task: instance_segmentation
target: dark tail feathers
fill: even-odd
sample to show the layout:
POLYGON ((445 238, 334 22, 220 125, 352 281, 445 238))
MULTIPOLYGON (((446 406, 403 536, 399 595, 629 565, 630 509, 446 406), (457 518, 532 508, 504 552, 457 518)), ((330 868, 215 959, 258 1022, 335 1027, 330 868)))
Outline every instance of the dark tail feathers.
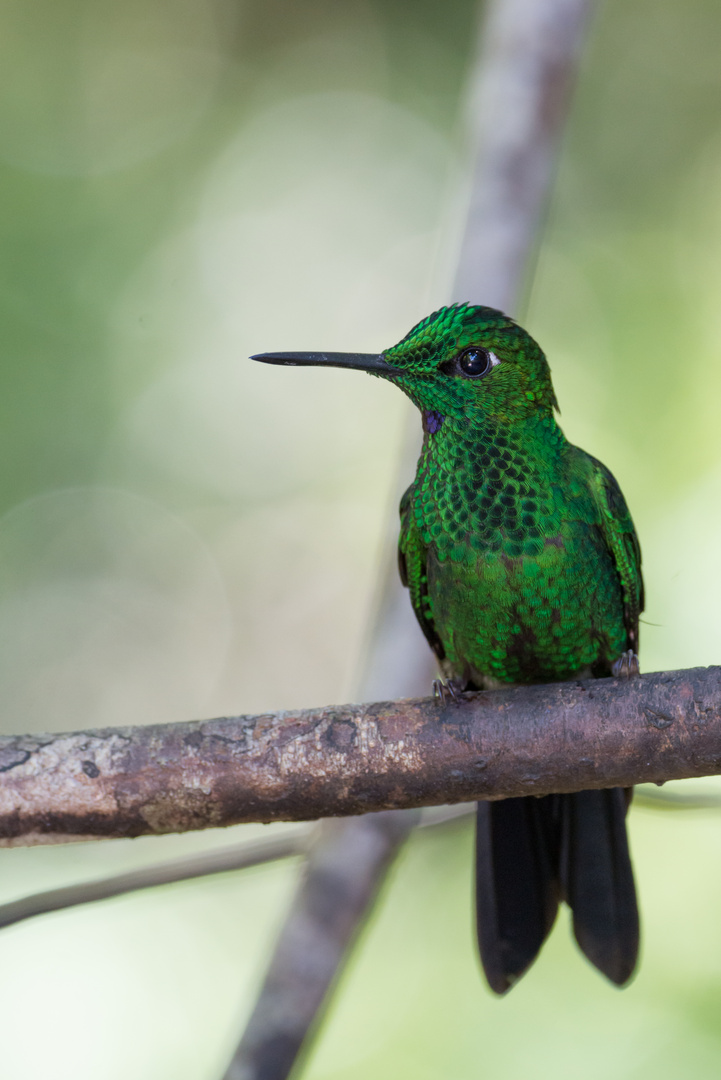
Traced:
POLYGON ((612 981, 620 986, 630 979, 636 964, 639 940, 639 920, 625 824, 630 793, 618 788, 536 798, 529 797, 479 803, 477 821, 476 895, 478 940, 483 967, 490 986, 497 994, 503 994, 522 976, 535 959, 554 922, 560 899, 566 900, 573 911, 574 933, 579 946, 591 962, 612 981))

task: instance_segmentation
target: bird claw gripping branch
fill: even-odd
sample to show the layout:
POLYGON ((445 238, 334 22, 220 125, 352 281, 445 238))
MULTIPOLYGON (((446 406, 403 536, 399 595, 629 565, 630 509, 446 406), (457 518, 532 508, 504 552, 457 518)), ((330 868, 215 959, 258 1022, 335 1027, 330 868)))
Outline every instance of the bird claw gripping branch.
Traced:
POLYGON ((614 677, 629 677, 640 674, 639 660, 637 655, 632 649, 628 649, 612 664, 611 673, 614 677))
POLYGON ((432 692, 433 696, 440 704, 445 705, 451 702, 457 702, 466 687, 462 682, 451 679, 434 679, 432 685, 432 692))

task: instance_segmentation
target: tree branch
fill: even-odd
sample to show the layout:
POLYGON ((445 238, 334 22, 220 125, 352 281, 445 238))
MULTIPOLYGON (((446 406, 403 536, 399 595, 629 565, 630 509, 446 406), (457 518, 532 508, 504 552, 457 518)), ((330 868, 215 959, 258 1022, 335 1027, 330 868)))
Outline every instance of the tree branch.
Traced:
POLYGON ((509 313, 517 311, 526 283, 530 280, 540 224, 547 204, 588 23, 595 4, 590 0, 496 0, 489 4, 483 26, 480 59, 474 67, 468 97, 472 146, 475 152, 467 220, 459 256, 453 293, 454 299, 497 307, 509 313))
POLYGON ((0 738, 0 842, 11 845, 186 831, 253 821, 302 820, 483 799, 607 787, 721 773, 721 667, 644 675, 626 680, 605 679, 523 687, 467 695, 443 707, 430 699, 332 707, 277 714, 54 735, 0 738))

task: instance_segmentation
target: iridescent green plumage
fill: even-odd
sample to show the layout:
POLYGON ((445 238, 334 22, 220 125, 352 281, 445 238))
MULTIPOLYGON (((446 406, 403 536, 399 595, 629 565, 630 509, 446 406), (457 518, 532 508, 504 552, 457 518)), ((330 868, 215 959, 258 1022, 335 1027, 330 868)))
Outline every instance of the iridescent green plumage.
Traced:
MULTIPOLYGON (((376 357, 353 354, 265 354, 256 358, 270 363, 339 366, 365 370, 397 384, 421 410, 425 435, 415 478, 401 501, 400 572, 420 624, 452 687, 484 689, 503 683, 529 683, 637 671, 638 622, 643 603, 639 545, 625 501, 613 476, 602 464, 566 440, 554 416, 556 403, 546 357, 530 336, 502 313, 485 307, 454 304, 424 319, 397 345, 376 357)), ((490 985, 503 994, 530 966, 553 923, 561 898, 573 908, 575 935, 586 956, 615 983, 624 984, 635 967, 638 945, 638 913, 625 829, 626 793, 616 789, 479 804, 478 810, 476 894, 480 953, 490 985)))
POLYGON ((495 682, 529 682, 566 679, 586 669, 609 675, 613 663, 629 648, 636 651, 641 596, 640 555, 633 525, 618 485, 606 467, 566 441, 552 413, 555 402, 546 359, 529 335, 492 309, 456 307, 425 320, 384 357, 404 373, 392 378, 423 410, 443 417, 436 431, 426 431, 416 477, 401 502, 401 566, 418 619, 448 674, 480 686, 495 682), (473 379, 443 369, 458 353, 473 346, 490 350, 499 361, 484 377, 473 379), (429 342, 438 323, 439 329, 435 353, 429 342))
MULTIPOLYGON (((546 359, 536 343, 512 321, 492 309, 462 306, 443 309, 417 326, 384 358, 402 373, 389 375, 423 410, 425 438, 415 480, 402 499, 399 564, 416 616, 447 677, 463 687, 489 688, 500 683, 525 683, 613 673, 637 659, 639 614, 643 607, 640 549, 628 510, 615 478, 602 464, 566 440, 554 417, 555 398, 546 359), (462 370, 465 355, 481 372, 471 378, 462 370)), ((590 960, 613 981, 623 985, 634 971, 638 949, 638 913, 624 821, 628 802, 622 790, 611 790, 478 805, 476 894, 479 947, 488 982, 498 994, 508 990, 534 960, 553 923, 560 898, 572 906, 576 939, 590 960)))

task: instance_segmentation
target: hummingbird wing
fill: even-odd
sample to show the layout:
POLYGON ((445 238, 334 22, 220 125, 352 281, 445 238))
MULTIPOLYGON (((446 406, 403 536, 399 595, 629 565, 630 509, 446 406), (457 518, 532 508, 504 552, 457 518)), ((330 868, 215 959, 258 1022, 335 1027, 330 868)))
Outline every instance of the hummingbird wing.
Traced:
MULTIPOLYGON (((478 804, 476 837, 476 897, 478 942, 483 966, 490 985, 497 994, 505 993, 520 977, 535 959, 555 920, 560 894, 557 842, 560 825, 558 795, 544 798, 520 798, 478 804)), ((440 661, 444 660, 445 652, 434 623, 428 598, 427 571, 428 552, 412 518, 412 487, 405 492, 400 504, 401 524, 398 558, 401 581, 408 588, 415 615, 431 647, 440 661)))
MULTIPOLYGON (((560 876, 564 897, 572 909, 574 934, 583 953, 613 982, 621 986, 630 978, 636 965, 639 943, 639 916, 625 820, 633 789, 615 788, 582 792, 563 796, 560 876)), ((626 502, 615 478, 603 464, 580 450, 590 468, 590 483, 597 510, 597 521, 615 565, 622 589, 627 647, 637 654, 639 617, 644 605, 640 546, 626 502)))
POLYGON ((418 622, 431 648, 440 662, 445 658, 445 651, 433 621, 428 593, 427 564, 427 550, 413 521, 411 502, 413 488, 412 484, 403 495, 400 505, 401 526, 399 535, 398 560, 399 573, 403 585, 409 589, 411 603, 418 622))
POLYGON ((591 485, 599 517, 599 523, 607 546, 613 557, 622 587, 624 606, 624 621, 628 637, 628 647, 637 653, 639 637, 639 617, 644 608, 644 589, 641 568, 641 549, 631 516, 620 488, 613 474, 600 462, 586 454, 592 466, 591 485))

